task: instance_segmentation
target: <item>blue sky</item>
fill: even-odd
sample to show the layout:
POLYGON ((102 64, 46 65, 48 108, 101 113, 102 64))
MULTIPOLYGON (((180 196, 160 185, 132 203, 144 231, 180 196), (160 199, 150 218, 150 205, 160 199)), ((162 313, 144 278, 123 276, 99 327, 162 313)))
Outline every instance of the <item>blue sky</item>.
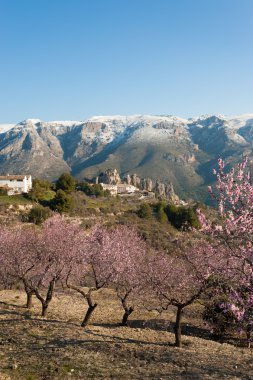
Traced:
POLYGON ((230 115, 253 112, 253 0, 0 0, 0 123, 17 122, 27 118, 39 118, 45 120, 81 120, 94 115, 125 114, 173 114, 187 117, 203 114, 221 113, 230 115))

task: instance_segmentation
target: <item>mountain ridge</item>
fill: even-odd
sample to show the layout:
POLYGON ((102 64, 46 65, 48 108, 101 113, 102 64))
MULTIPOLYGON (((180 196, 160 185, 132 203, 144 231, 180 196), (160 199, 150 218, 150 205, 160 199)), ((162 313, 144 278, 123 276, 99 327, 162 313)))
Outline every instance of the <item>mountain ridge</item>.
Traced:
POLYGON ((35 177, 39 177, 55 180, 63 171, 70 171, 79 179, 96 177, 100 172, 110 168, 116 168, 122 176, 135 173, 139 176, 173 184, 176 192, 182 197, 205 199, 206 186, 212 183, 211 169, 216 163, 217 157, 222 156, 231 164, 239 161, 242 154, 252 155, 253 131, 253 113, 228 117, 221 115, 206 115, 187 119, 171 115, 164 115, 94 116, 84 121, 57 121, 47 122, 37 119, 27 119, 15 125, 11 124, 0 125, 0 174, 11 173, 30 173, 35 177))

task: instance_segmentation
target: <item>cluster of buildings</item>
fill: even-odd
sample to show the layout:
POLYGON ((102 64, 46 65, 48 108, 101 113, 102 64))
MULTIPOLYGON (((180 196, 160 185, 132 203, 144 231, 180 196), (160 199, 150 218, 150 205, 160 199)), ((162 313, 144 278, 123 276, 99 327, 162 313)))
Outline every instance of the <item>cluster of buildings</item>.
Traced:
MULTIPOLYGON (((8 174, 6 175, 0 175, 0 189, 4 189, 7 191, 7 195, 13 195, 17 194, 28 193, 32 188, 32 179, 31 175, 12 175, 8 174)), ((109 190, 112 195, 123 194, 130 194, 140 190, 138 188, 132 185, 128 184, 110 184, 100 183, 104 190, 109 190)))
POLYGON ((140 190, 138 188, 132 185, 126 184, 110 184, 100 183, 104 191, 105 190, 109 190, 111 194, 111 195, 126 194, 130 194, 140 190))
POLYGON ((0 175, 0 189, 5 189, 7 193, 7 195, 13 195, 17 194, 28 193, 32 188, 32 179, 31 175, 12 175, 6 174, 8 175, 0 175))

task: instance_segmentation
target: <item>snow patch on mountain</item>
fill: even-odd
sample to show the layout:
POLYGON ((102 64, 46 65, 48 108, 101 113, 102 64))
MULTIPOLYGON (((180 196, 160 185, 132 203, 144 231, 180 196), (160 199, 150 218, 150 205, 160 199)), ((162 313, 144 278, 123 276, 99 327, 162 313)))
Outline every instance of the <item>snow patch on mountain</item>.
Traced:
POLYGON ((63 134, 70 131, 81 130, 81 138, 89 143, 100 143, 104 145, 111 143, 116 143, 121 139, 125 139, 130 137, 131 141, 135 139, 142 141, 146 140, 151 142, 168 141, 173 141, 174 138, 178 140, 189 139, 189 128, 201 129, 206 128, 210 129, 215 128, 223 128, 226 134, 230 140, 243 145, 247 143, 239 129, 253 124, 253 114, 245 114, 230 117, 218 114, 219 115, 203 115, 198 117, 187 119, 181 117, 170 115, 136 115, 124 116, 120 115, 102 116, 94 116, 84 121, 42 121, 39 119, 27 119, 17 124, 0 124, 0 134, 7 132, 13 129, 13 131, 30 130, 40 131, 44 129, 52 132, 55 136, 63 134))
POLYGON ((14 124, 0 124, 0 134, 4 133, 8 131, 14 127, 16 125, 14 124))
POLYGON ((228 118, 228 121, 231 127, 238 129, 244 126, 246 126, 252 124, 253 126, 253 114, 246 114, 242 115, 234 116, 230 118, 228 118))

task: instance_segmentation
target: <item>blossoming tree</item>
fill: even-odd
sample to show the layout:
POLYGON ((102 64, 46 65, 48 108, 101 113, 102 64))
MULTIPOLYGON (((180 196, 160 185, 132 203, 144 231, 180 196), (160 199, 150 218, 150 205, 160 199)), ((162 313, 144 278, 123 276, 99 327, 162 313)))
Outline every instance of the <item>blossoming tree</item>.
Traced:
POLYGON ((217 182, 214 188, 209 187, 209 191, 212 197, 216 202, 220 217, 220 223, 209 223, 200 209, 198 213, 204 231, 213 239, 213 243, 216 247, 225 248, 228 253, 228 258, 224 274, 232 286, 230 301, 224 308, 224 312, 229 309, 233 312, 239 325, 243 327, 247 334, 247 339, 250 340, 250 334, 253 328, 252 298, 251 296, 253 289, 252 285, 253 273, 253 187, 251 179, 250 164, 248 157, 245 157, 243 161, 236 166, 226 170, 225 162, 221 159, 218 160, 218 173, 214 169, 214 174, 217 178, 217 182), (247 288, 247 294, 244 293, 247 288))
POLYGON ((96 226, 87 234, 80 247, 74 256, 74 259, 69 266, 66 281, 67 287, 81 294, 87 303, 88 309, 81 324, 84 328, 88 323, 97 305, 93 298, 93 293, 108 285, 112 275, 113 253, 112 251, 113 247, 109 232, 104 228, 96 226))
POLYGON ((12 284, 22 281, 27 297, 26 307, 31 308, 32 306, 32 296, 34 293, 29 284, 29 280, 34 274, 39 262, 37 254, 38 242, 38 235, 34 228, 29 227, 23 228, 19 226, 13 228, 3 227, 0 230, 0 257, 1 263, 0 272, 1 282, 5 284, 12 284))
POLYGON ((206 239, 202 239, 198 236, 193 238, 191 234, 191 242, 185 242, 185 238, 181 241, 177 241, 173 254, 169 255, 164 253, 155 256, 153 262, 150 260, 150 268, 148 272, 147 281, 148 285, 146 289, 150 294, 147 300, 149 309, 155 309, 160 312, 167 310, 173 305, 176 309, 176 318, 174 330, 175 332, 175 345, 180 348, 182 344, 181 335, 181 325, 183 312, 185 308, 197 301, 210 285, 210 279, 220 273, 225 263, 226 256, 212 247, 206 239))
POLYGON ((118 226, 115 230, 111 231, 110 236, 112 247, 115 247, 111 251, 113 255, 112 268, 112 276, 110 280, 110 284, 116 291, 121 303, 124 313, 122 318, 121 325, 126 326, 130 315, 131 315, 134 310, 136 301, 138 301, 146 286, 147 278, 148 264, 152 256, 150 250, 145 242, 141 237, 136 230, 125 226, 118 226))

